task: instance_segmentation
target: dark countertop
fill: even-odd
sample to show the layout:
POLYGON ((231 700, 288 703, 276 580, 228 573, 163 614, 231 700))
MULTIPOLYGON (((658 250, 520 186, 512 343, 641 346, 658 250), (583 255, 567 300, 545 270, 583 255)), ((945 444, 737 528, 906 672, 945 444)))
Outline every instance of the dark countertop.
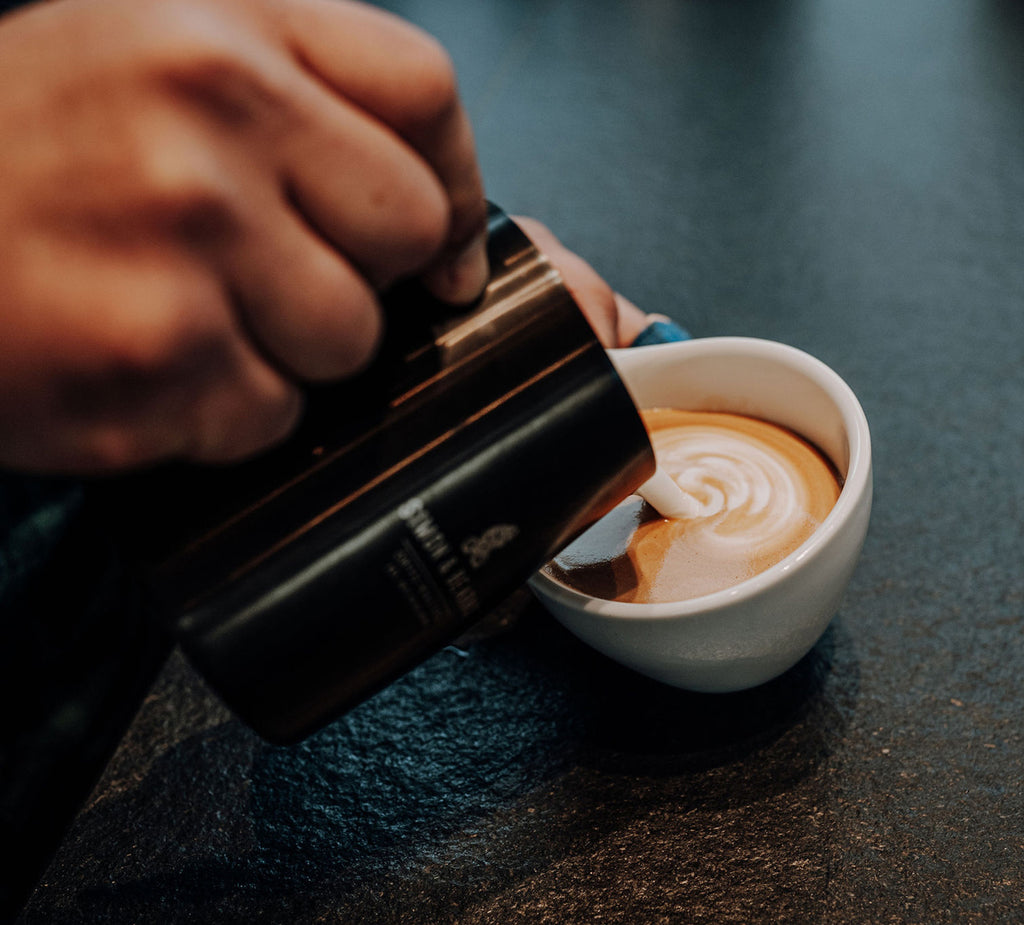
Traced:
POLYGON ((264 744, 226 713, 182 659, 172 658, 22 916, 22 923, 421 923, 974 922, 1024 921, 1024 696, 1024 43, 1024 6, 1015 0, 787 3, 716 0, 452 0, 446 3, 394 0, 391 6, 434 33, 451 49, 474 121, 490 197, 510 211, 538 216, 644 309, 669 313, 698 335, 739 334, 779 340, 810 351, 840 372, 858 393, 873 428, 877 495, 868 542, 840 612, 816 649, 791 672, 760 689, 726 696, 692 695, 648 681, 586 649, 522 592, 466 639, 303 744, 285 749, 264 744))

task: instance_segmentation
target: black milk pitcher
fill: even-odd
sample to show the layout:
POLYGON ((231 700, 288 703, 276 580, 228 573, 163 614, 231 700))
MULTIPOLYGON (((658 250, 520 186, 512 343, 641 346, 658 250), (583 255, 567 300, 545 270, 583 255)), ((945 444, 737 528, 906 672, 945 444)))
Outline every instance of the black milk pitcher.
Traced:
POLYGON ((503 599, 571 540, 654 473, 653 452, 636 408, 592 330, 551 264, 507 216, 492 206, 489 218, 490 281, 478 304, 460 310, 436 301, 411 282, 385 298, 386 335, 379 356, 366 373, 348 382, 311 389, 303 425, 286 444, 251 462, 225 468, 175 467, 129 480, 113 493, 127 545, 144 565, 159 606, 188 657, 233 711, 271 742, 291 742, 309 734, 439 650, 503 599))

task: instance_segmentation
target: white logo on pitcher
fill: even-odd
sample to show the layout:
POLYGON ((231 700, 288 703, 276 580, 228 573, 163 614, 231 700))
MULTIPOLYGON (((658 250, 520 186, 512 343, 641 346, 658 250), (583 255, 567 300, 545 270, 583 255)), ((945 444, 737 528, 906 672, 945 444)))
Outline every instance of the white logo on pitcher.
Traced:
POLYGON ((480 568, 487 560, 493 552, 504 547, 519 535, 519 527, 509 524, 499 524, 489 528, 479 537, 470 537, 463 541, 461 548, 462 552, 467 556, 470 566, 475 569, 480 568))

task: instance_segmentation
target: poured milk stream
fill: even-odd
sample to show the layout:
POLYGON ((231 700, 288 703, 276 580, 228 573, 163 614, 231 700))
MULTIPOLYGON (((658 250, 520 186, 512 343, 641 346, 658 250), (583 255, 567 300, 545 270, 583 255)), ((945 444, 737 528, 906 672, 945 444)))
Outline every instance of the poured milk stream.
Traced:
POLYGON ((659 466, 654 475, 635 492, 664 517, 672 519, 696 516, 700 511, 700 503, 681 489, 669 473, 659 466))

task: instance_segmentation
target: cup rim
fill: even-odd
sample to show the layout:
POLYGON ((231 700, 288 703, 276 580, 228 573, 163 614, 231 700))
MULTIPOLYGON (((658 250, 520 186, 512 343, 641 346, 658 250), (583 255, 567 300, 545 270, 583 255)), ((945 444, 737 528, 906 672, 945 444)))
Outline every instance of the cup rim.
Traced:
POLYGON ((654 353, 712 356, 726 352, 733 356, 775 359, 784 358, 815 380, 839 410, 849 447, 849 462, 840 495, 830 512, 814 532, 798 548, 767 569, 728 588, 680 601, 653 603, 615 601, 591 596, 576 590, 539 571, 530 578, 529 584, 534 591, 566 607, 600 617, 657 620, 699 616, 755 598, 787 579, 817 557, 844 523, 853 517, 864 494, 871 486, 871 445, 869 425, 862 407, 854 392, 841 376, 824 362, 796 347, 766 339, 728 336, 703 338, 673 343, 610 350, 609 354, 619 371, 632 364, 644 362, 654 353))

